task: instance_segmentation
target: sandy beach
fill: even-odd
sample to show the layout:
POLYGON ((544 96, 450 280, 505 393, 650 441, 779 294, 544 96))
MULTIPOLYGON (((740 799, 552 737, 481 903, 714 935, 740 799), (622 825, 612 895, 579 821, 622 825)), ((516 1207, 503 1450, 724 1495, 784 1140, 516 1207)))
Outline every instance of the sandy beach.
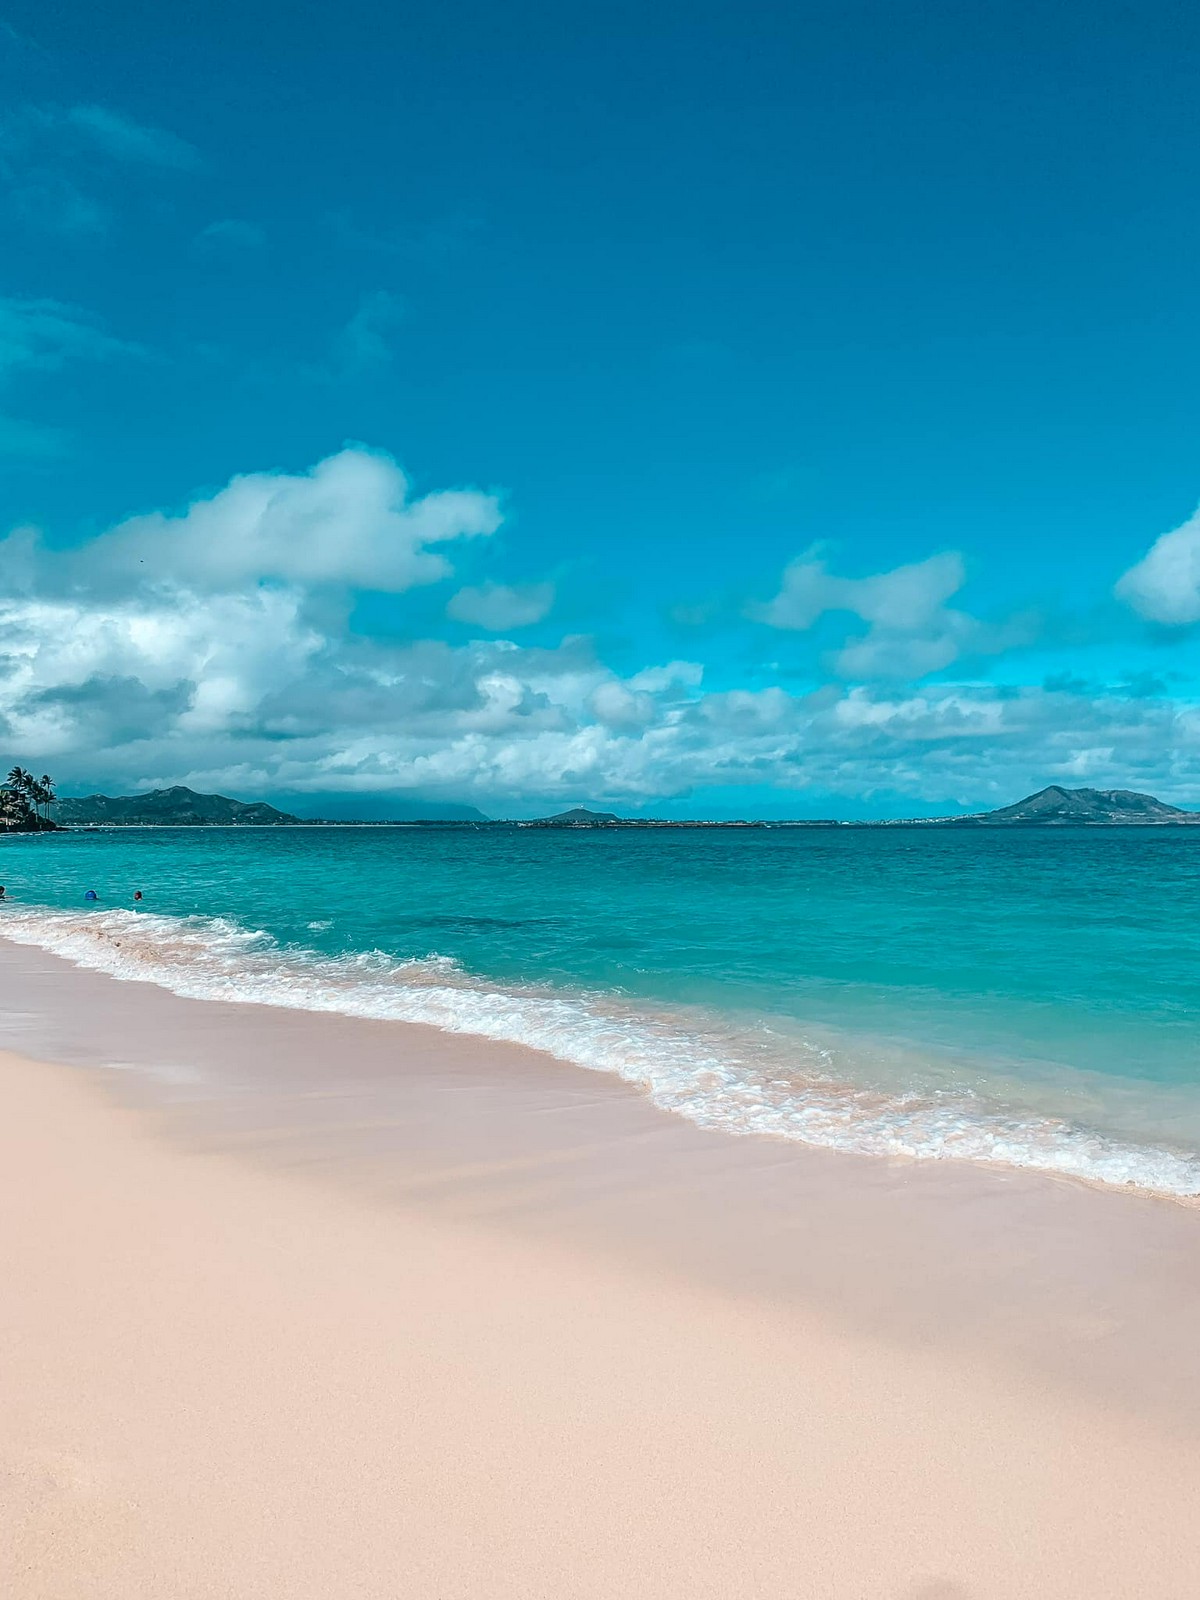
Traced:
POLYGON ((39 952, 1 947, 0 1162, 0 1588, 16 1600, 245 1596, 818 1596, 945 1600, 1015 1597, 1189 1597, 1200 1591, 1200 1439, 1196 1394, 1200 1216, 1183 1206, 967 1166, 917 1170, 707 1134, 655 1110, 624 1085, 519 1051, 411 1028, 187 1000, 74 969, 39 952))

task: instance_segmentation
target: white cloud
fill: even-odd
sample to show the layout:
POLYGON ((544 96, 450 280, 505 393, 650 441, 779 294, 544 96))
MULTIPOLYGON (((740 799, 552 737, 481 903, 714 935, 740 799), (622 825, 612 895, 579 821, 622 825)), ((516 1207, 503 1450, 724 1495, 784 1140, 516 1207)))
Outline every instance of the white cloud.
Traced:
POLYGON ((810 555, 794 560, 785 571, 780 592, 769 603, 752 609, 754 617, 776 628, 807 631, 826 613, 846 612, 870 624, 867 633, 850 638, 830 656, 830 666, 841 677, 857 681, 892 678, 917 678, 943 670, 965 655, 994 655, 1030 643, 1037 631, 1037 619, 1028 613, 994 626, 946 604, 967 581, 963 559, 956 551, 855 580, 830 574, 822 560, 810 555))
POLYGON ((860 796, 881 789, 921 798, 1007 799, 1053 780, 1166 788, 1174 797, 1200 796, 1200 712, 1162 699, 953 685, 891 690, 829 687, 803 695, 779 687, 710 693, 649 673, 623 679, 600 662, 586 641, 569 639, 550 651, 479 640, 465 646, 346 637, 340 616, 314 620, 303 589, 271 586, 240 594, 153 590, 107 599, 93 595, 11 596, 0 602, 0 724, 12 749, 87 787, 175 781, 233 792, 407 791, 470 798, 501 809, 528 796, 646 801, 711 785, 767 785, 796 792, 797 813, 810 809, 804 791, 860 796))
POLYGON ((1169 625, 1184 625, 1200 621, 1200 515, 1199 511, 1179 527, 1159 537, 1145 556, 1120 578, 1115 587, 1115 594, 1146 620, 1169 625))
POLYGON ((704 668, 701 663, 676 660, 662 666, 646 668, 629 678, 629 685, 633 689, 650 693, 660 693, 678 685, 680 689, 697 688, 703 680, 704 668))
MULTIPOLYGON (((400 591, 445 572, 444 543, 495 528, 500 516, 493 498, 464 490, 412 499, 404 476, 389 458, 352 448, 300 475, 249 473, 177 515, 134 518, 78 549, 50 549, 28 528, 10 534, 0 551, 0 728, 15 758, 89 788, 177 782, 238 793, 400 791, 467 798, 501 810, 530 798, 643 802, 713 786, 767 786, 796 792, 796 812, 812 810, 805 791, 858 796, 881 790, 912 796, 914 811, 929 801, 1006 799, 1054 780, 1164 789, 1171 798, 1200 797, 1200 710, 1152 690, 1138 695, 1081 686, 1019 689, 945 683, 886 686, 878 663, 857 664, 870 683, 795 693, 779 684, 705 692, 702 664, 676 660, 621 674, 605 664, 587 639, 568 637, 549 650, 481 637, 457 647, 438 640, 363 636, 346 630, 353 590, 366 586, 400 591)), ((972 650, 984 625, 946 607, 952 573, 914 584, 923 563, 849 592, 869 631, 844 650, 932 651, 942 631, 969 627, 972 650)), ((825 574, 801 583, 841 583, 825 574)))
POLYGON ((175 586, 205 592, 228 590, 266 581, 399 592, 443 578, 450 569, 444 557, 430 548, 466 537, 491 535, 502 520, 495 497, 472 490, 442 491, 411 500, 406 476, 388 456, 348 447, 303 474, 259 473, 237 476, 214 496, 196 501, 178 517, 157 512, 128 520, 83 547, 69 565, 69 576, 99 590, 114 591, 133 583, 175 586))
POLYGON ((524 628, 543 620, 554 606, 555 586, 551 581, 516 587, 489 582, 480 586, 463 588, 452 597, 447 606, 447 615, 456 620, 495 632, 524 628))
POLYGON ((126 114, 96 105, 82 104, 68 109, 64 118, 66 124, 112 158, 187 171, 201 171, 204 162, 195 147, 169 131, 138 123, 126 114))
POLYGON ((963 586, 966 574, 962 558, 957 552, 947 552, 916 563, 860 579, 840 578, 828 572, 822 560, 801 556, 786 568, 780 593, 757 612, 761 620, 776 628, 807 630, 826 612, 845 611, 888 630, 918 632, 933 623, 947 600, 963 586))
POLYGON ((599 722, 610 728, 640 729, 655 719, 657 708, 653 698, 649 693, 635 691, 627 684, 614 679, 600 683, 589 699, 589 708, 599 722))

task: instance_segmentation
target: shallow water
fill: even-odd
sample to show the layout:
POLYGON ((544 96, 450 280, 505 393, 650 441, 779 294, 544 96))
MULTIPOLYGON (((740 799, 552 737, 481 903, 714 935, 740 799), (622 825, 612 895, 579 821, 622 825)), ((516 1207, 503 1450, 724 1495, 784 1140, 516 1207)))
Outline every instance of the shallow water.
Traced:
POLYGON ((119 976, 148 978, 181 993, 416 1021, 529 1044, 642 1085, 658 1103, 705 1124, 873 1152, 1000 1161, 1178 1193, 1200 1193, 1200 1043, 1195 996, 1200 957, 1200 830, 874 830, 621 832, 399 829, 103 830, 3 840, 4 932, 119 976))

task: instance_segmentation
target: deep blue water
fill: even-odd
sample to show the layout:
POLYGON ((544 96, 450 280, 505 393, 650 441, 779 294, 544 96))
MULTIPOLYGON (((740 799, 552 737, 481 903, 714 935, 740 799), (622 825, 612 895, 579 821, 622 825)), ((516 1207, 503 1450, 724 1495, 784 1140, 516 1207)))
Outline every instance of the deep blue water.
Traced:
POLYGON ((0 840, 8 931, 121 975, 149 976, 180 990, 399 1017, 528 1042, 641 1083, 662 1103, 707 1122, 865 1149, 1016 1161, 1171 1189, 1200 1188, 1200 1039, 1195 992, 1200 965, 1200 829, 994 831, 873 829, 626 832, 345 828, 289 830, 99 830, 0 840), (81 897, 90 886, 101 896, 90 910, 81 897))

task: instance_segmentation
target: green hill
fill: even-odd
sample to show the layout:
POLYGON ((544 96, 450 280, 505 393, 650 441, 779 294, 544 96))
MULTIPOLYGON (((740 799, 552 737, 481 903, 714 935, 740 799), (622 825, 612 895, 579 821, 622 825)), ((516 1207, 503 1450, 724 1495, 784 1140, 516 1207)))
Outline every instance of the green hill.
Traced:
POLYGON ((97 794, 81 798, 62 798, 56 804, 56 818, 61 826, 78 826, 102 824, 126 826, 266 826, 295 825, 300 819, 262 802, 248 803, 217 795, 202 795, 181 785, 142 794, 115 798, 97 794))
POLYGON ((1131 825, 1200 824, 1200 813, 1183 810, 1160 801, 1149 795, 1125 790, 1067 789, 1054 784, 1012 805, 982 815, 975 820, 986 825, 1050 826, 1057 825, 1131 825))

